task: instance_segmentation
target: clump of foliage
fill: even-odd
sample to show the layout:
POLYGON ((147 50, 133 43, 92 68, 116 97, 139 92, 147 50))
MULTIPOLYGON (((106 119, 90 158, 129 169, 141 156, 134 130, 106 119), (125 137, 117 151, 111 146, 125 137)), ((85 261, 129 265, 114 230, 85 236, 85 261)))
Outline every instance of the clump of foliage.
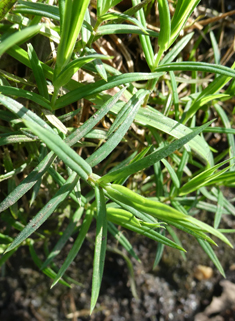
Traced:
MULTIPOLYGON (((223 109, 223 101, 232 98, 234 82, 226 86, 235 76, 234 65, 230 68, 220 65, 217 42, 212 31, 210 34, 214 49, 215 63, 196 61, 196 50, 203 37, 199 37, 186 61, 181 53, 193 37, 193 32, 179 36, 200 0, 178 0, 173 7, 167 0, 158 0, 160 32, 147 28, 146 18, 153 5, 153 1, 132 0, 132 7, 123 13, 113 9, 121 0, 97 0, 97 4, 89 8, 89 0, 60 0, 56 3, 19 1, 8 13, 0 7, 2 22, 0 26, 0 56, 13 58, 28 68, 28 78, 20 77, 4 70, 0 70, 0 127, 3 165, 5 170, 0 179, 6 187, 0 206, 1 218, 5 226, 0 235, 2 257, 0 261, 1 266, 22 245, 29 247, 32 258, 41 271, 53 279, 53 287, 58 281, 68 286, 73 281, 64 274, 75 258, 87 235, 92 221, 96 221, 96 229, 91 297, 91 313, 96 304, 101 284, 108 238, 110 234, 138 261, 137 256, 129 241, 116 226, 120 226, 157 241, 158 245, 154 267, 160 261, 165 245, 177 249, 185 259, 185 251, 177 234, 177 228, 195 237, 223 276, 224 271, 212 248, 215 244, 214 236, 233 247, 224 234, 233 230, 219 230, 222 214, 235 214, 235 208, 223 195, 223 186, 234 187, 234 164, 235 150, 233 134, 228 118, 223 109), (137 35, 149 72, 122 72, 107 63, 114 57, 102 54, 97 41, 104 36, 122 34, 137 35), (215 152, 209 145, 204 133, 222 133, 226 135, 229 147, 214 158, 215 152), (30 38, 37 39, 39 34, 50 45, 53 58, 40 59, 30 38), (41 262, 35 250, 35 243, 47 243, 52 235, 58 235, 58 242, 52 250, 48 252, 45 262, 41 262), (56 269, 53 262, 72 234, 75 238, 74 244, 60 269, 56 269), (214 214, 214 227, 195 217, 202 208, 214 214), (93 76, 93 81, 76 81, 71 77, 78 72, 93 76), (57 221, 56 228, 48 229, 43 224, 54 212, 53 220, 57 221), (26 195, 31 197, 28 212, 20 200, 26 195), (213 112, 224 126, 216 127, 213 112), (66 217, 69 221, 65 229, 63 222, 66 217), (43 194, 47 193, 47 200, 45 205, 43 194), (203 120, 199 121, 202 110, 204 114, 203 120), (21 231, 14 239, 15 230, 21 231), (190 94, 184 95, 187 86, 190 94), (186 82, 186 86, 182 87, 181 82, 186 82), (83 122, 78 118, 83 114, 83 122), (78 126, 73 126, 76 118, 78 126), (156 39, 156 52, 153 45, 156 39)), ((147 69, 143 61, 139 68, 147 69)))

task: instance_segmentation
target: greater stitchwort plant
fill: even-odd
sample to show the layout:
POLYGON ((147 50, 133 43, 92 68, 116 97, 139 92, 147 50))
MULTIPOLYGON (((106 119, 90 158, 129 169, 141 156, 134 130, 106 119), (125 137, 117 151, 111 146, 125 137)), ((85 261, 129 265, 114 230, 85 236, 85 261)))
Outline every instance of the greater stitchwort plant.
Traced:
POLYGON ((154 267, 159 263, 165 245, 175 248, 186 259, 186 253, 177 234, 178 229, 195 237, 223 276, 224 271, 213 249, 218 239, 233 247, 224 234, 233 230, 219 229, 222 215, 235 214, 235 208, 223 195, 223 186, 234 187, 234 166, 235 158, 234 131, 223 108, 223 102, 233 97, 235 72, 233 64, 232 68, 221 65, 216 38, 209 25, 201 33, 210 33, 214 56, 206 62, 197 60, 196 51, 204 36, 199 36, 187 56, 182 53, 193 37, 194 16, 190 18, 200 0, 169 1, 165 0, 132 0, 132 7, 123 12, 118 9, 119 0, 99 0, 94 4, 87 0, 5 1, 0 2, 0 55, 2 61, 16 61, 27 69, 27 75, 23 77, 16 75, 1 63, 0 78, 0 142, 3 149, 2 158, 4 170, 0 176, 2 191, 0 208, 3 225, 0 236, 1 266, 22 245, 27 246, 36 265, 53 280, 52 286, 59 282, 67 286, 76 281, 65 275, 66 270, 75 258, 91 228, 91 223, 95 221, 94 256, 90 312, 95 308, 101 285, 108 239, 112 235, 135 259, 139 260, 122 229, 128 229, 158 242, 154 267), (105 45, 111 37, 120 43, 119 47, 126 62, 120 70, 114 63, 114 54, 108 54, 105 45), (222 133, 227 136, 228 147, 219 153, 209 146, 207 133, 222 133), (72 234, 75 241, 62 266, 57 270, 54 261, 72 234), (124 34, 134 41, 142 59, 135 66, 133 57, 121 40, 124 34), (200 208, 213 213, 214 227, 200 220, 200 208), (35 243, 44 244, 47 254, 46 260, 42 263, 35 249, 35 243), (155 7, 159 30, 146 23, 148 15, 155 7), (42 224, 48 219, 56 221, 56 228, 51 229, 42 224), (58 236, 58 243, 50 250, 50 238, 53 234, 58 236), (43 54, 48 48, 52 55, 43 54))

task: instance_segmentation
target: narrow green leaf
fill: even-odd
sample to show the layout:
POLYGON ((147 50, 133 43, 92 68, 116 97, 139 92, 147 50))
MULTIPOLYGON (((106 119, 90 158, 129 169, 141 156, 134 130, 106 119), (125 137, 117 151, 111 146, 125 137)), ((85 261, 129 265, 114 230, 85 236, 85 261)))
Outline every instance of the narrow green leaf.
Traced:
MULTIPOLYGON (((132 16, 140 11, 140 9, 141 9, 147 6, 152 0, 144 0, 144 1, 137 3, 139 4, 134 5, 128 9, 124 12, 125 15, 132 16)), ((140 18, 139 20, 141 20, 140 18)))
POLYGON ((174 169, 171 166, 167 160, 163 158, 162 160, 161 158, 161 162, 164 164, 168 171, 173 183, 176 188, 179 188, 180 186, 180 182, 176 174, 174 169))
MULTIPOLYGON (((107 73, 103 63, 102 60, 97 57, 98 58, 93 61, 93 64, 97 72, 101 77, 103 79, 106 81, 107 81, 107 73)), ((94 49, 86 48, 85 50, 87 53, 89 57, 94 54, 96 54, 96 51, 94 49)), ((107 57, 110 58, 112 57, 107 57)))
MULTIPOLYGON (((155 258, 153 265, 153 270, 156 269, 156 268, 158 265, 162 257, 163 252, 164 248, 164 244, 162 243, 158 243, 157 248, 157 250, 155 258)), ((164 236, 165 236, 165 230, 161 230, 160 233, 161 234, 164 236)))
POLYGON ((231 68, 220 65, 211 64, 203 62, 176 62, 174 63, 168 63, 157 67, 154 71, 162 72, 175 71, 201 71, 211 73, 217 73, 226 76, 231 77, 235 77, 235 71, 231 68))
POLYGON ((191 105, 189 109, 185 114, 183 120, 184 125, 191 117, 195 115, 199 108, 211 101, 214 100, 222 100, 220 99, 225 98, 229 99, 231 97, 230 95, 222 94, 212 94, 214 95, 209 95, 205 97, 200 98, 202 99, 197 99, 197 101, 191 105))
POLYGON ((147 34, 145 27, 142 25, 140 21, 135 18, 132 17, 124 13, 114 12, 110 13, 109 13, 102 15, 99 19, 99 21, 117 20, 119 21, 115 23, 117 24, 122 21, 126 20, 131 22, 135 25, 139 27, 143 32, 147 34))
MULTIPOLYGON (((33 240, 30 240, 29 243, 29 250, 32 258, 34 262, 38 267, 40 269, 42 265, 42 263, 38 256, 37 255, 33 246, 33 240)), ((46 268, 42 270, 43 273, 49 277, 53 279, 54 278, 56 274, 53 270, 49 268, 46 268)), ((61 284, 66 286, 70 288, 71 287, 68 283, 63 280, 60 280, 60 282, 61 284)))
MULTIPOLYGON (((225 208, 233 215, 235 215, 235 208, 231 203, 230 201, 225 198, 223 200, 224 208, 225 208)), ((211 190, 212 194, 216 197, 215 201, 217 201, 219 197, 218 189, 214 187, 211 190)), ((231 172, 227 174, 232 174, 231 172)))
POLYGON ((170 71, 169 74, 170 74, 172 89, 173 100, 175 112, 175 120, 178 121, 179 121, 179 99, 177 89, 177 85, 175 77, 174 72, 170 71))
POLYGON ((165 56, 160 62, 159 65, 162 65, 170 63, 179 55, 192 38, 194 33, 189 33, 189 34, 185 36, 180 40, 174 46, 165 56))
POLYGON ((209 242, 204 241, 200 239, 198 239, 198 241, 200 245, 205 252, 209 257, 211 260, 215 265, 218 270, 224 278, 226 277, 223 268, 220 263, 215 253, 211 247, 208 243, 209 242))
POLYGON ((148 29, 146 28, 144 32, 143 29, 138 26, 127 24, 107 24, 99 27, 96 33, 96 37, 100 37, 105 35, 114 34, 131 34, 146 35, 146 32, 149 36, 154 37, 158 37, 158 33, 150 29, 148 29))
POLYGON ((81 30, 81 37, 83 46, 85 47, 85 46, 88 42, 90 38, 92 30, 92 27, 90 31, 86 26, 87 25, 91 26, 91 19, 89 10, 88 7, 85 13, 84 20, 81 30))
MULTIPOLYGON (((205 185, 209 182, 216 177, 217 177, 217 173, 213 175, 214 172, 220 167, 227 163, 230 160, 226 160, 204 171, 198 175, 193 178, 188 182, 181 187, 179 193, 180 196, 188 194, 197 189, 205 185)), ((221 175, 224 171, 225 170, 220 170, 221 175)))
MULTIPOLYGON (((155 128, 169 134, 170 135, 179 139, 191 132, 191 129, 177 122, 170 118, 165 116, 152 107, 147 106, 146 108, 141 108, 136 116, 135 121, 142 125, 146 126, 147 125, 155 128)), ((210 150, 208 145, 202 137, 196 136, 191 140, 187 143, 193 150, 199 158, 203 160, 205 164, 209 163, 212 167, 214 164, 213 156, 210 150)))
POLYGON ((44 142, 50 149, 54 151, 57 156, 63 160, 65 164, 78 173, 78 174, 82 179, 87 180, 88 176, 92 172, 91 168, 86 161, 85 161, 71 148, 57 135, 52 133, 40 126, 36 124, 26 121, 25 122, 26 126, 44 142))
MULTIPOLYGON (((172 228, 168 225, 166 228, 168 232, 171 236, 175 242, 176 243, 180 246, 182 246, 182 244, 179 238, 173 228, 172 228)), ((184 261, 186 261, 186 256, 184 252, 182 250, 180 253, 184 261)))
POLYGON ((106 203, 104 195, 103 190, 97 186, 95 187, 96 203, 97 210, 96 223, 96 233, 95 246, 94 255, 93 270, 92 283, 91 300, 90 313, 92 313, 97 301, 100 290, 103 274, 104 267, 105 257, 107 242, 107 228, 106 207, 106 203))
POLYGON ((210 31, 210 37, 214 53, 214 56, 215 64, 220 64, 220 54, 219 47, 214 34, 213 31, 210 31))
POLYGON ((131 256, 135 258, 138 262, 142 262, 140 260, 134 251, 134 250, 131 244, 124 235, 124 234, 119 231, 112 222, 108 222, 107 227, 108 227, 108 231, 116 238, 117 242, 121 244, 131 256))
POLYGON ((116 103, 126 89, 125 87, 124 87, 117 93, 106 102, 99 110, 82 125, 77 129, 70 135, 69 135, 65 141, 69 146, 70 146, 74 144, 79 140, 89 133, 94 126, 105 116, 116 103))
POLYGON ((60 87, 63 86, 68 83, 71 78, 83 65, 96 59, 110 59, 110 57, 99 54, 94 54, 92 55, 87 56, 83 57, 80 57, 74 60, 67 64, 57 76, 54 82, 54 86, 56 87, 60 87))
MULTIPOLYGON (((141 35, 139 35, 140 41, 145 57, 147 63, 151 71, 153 69, 154 61, 154 54, 151 41, 149 36, 141 35)), ((143 8, 142 8, 135 13, 136 18, 140 21, 142 25, 146 28, 146 23, 145 14, 143 8)), ((141 0, 132 0, 132 4, 135 8, 136 7, 139 5, 141 5, 141 0)), ((149 35, 151 34, 148 31, 149 35)))
POLYGON ((105 144, 96 151, 89 157, 88 156, 87 161, 92 167, 96 165, 106 158, 115 148, 119 143, 126 133, 133 121, 137 113, 139 108, 143 101, 148 91, 144 90, 140 90, 130 99, 131 103, 131 104, 126 103, 131 106, 128 110, 125 121, 123 122, 117 130, 108 140, 105 144))
POLYGON ((88 7, 90 0, 85 0, 81 1, 76 0, 69 4, 67 0, 64 8, 62 30, 61 36, 61 40, 58 47, 57 57, 55 69, 54 78, 55 79, 60 71, 66 66, 70 59, 78 36, 81 29, 85 14, 88 7))
POLYGON ((10 144, 21 143, 25 143, 34 141, 34 139, 30 138, 25 135, 20 135, 6 134, 8 135, 4 135, 1 139, 0 137, 0 146, 10 144))
POLYGON ((32 37, 39 32, 39 31, 42 27, 42 25, 35 25, 26 28, 20 31, 18 31, 4 39, 0 44, 0 57, 4 53, 10 48, 14 45, 27 39, 32 37))
MULTIPOLYGON (((139 97, 139 95, 141 92, 140 90, 137 95, 137 93, 125 104, 123 106, 118 113, 116 118, 112 125, 110 127, 107 133, 108 136, 117 129, 122 122, 129 117, 129 114, 131 114, 130 109, 134 108, 133 107, 133 104, 135 100, 135 98, 139 97)), ((147 95, 149 92, 146 91, 145 95, 147 95)), ((141 95, 140 96, 141 98, 141 95)))
POLYGON ((66 258, 62 266, 57 274, 51 287, 51 288, 56 284, 57 284, 69 266, 73 261, 78 253, 83 243, 91 223, 93 216, 89 210, 87 210, 86 213, 86 215, 81 226, 81 228, 72 248, 66 258))
POLYGON ((224 199, 223 194, 219 189, 218 196, 218 200, 217 209, 215 215, 214 224, 214 228, 217 229, 220 223, 222 215, 224 203, 223 201, 224 199))
POLYGON ((178 2, 177 0, 175 12, 171 21, 171 29, 170 46, 177 38, 180 32, 183 28, 189 17, 194 9, 198 4, 201 0, 194 0, 186 1, 182 0, 182 1, 179 0, 178 2))
POLYGON ((31 66, 37 85, 39 92, 41 96, 49 101, 49 95, 48 93, 46 80, 45 78, 41 64, 33 47, 32 44, 28 44, 28 54, 31 66))
MULTIPOLYGON (((39 125, 47 129, 50 133, 54 133, 53 129, 40 117, 38 116, 30 110, 26 108, 21 104, 11 98, 5 96, 1 94, 0 95, 0 103, 3 105, 13 113, 17 115, 18 117, 28 121, 33 122, 33 124, 37 123, 39 125)), ((9 89, 13 91, 14 88, 10 87, 9 89)), ((7 91, 7 87, 5 87, 5 88, 7 91)))
POLYGON ((0 3, 0 21, 4 18, 7 13, 13 6, 17 1, 15 0, 2 0, 0 3))
POLYGON ((16 248, 7 253, 3 255, 1 255, 0 262, 0 266, 1 268, 3 264, 8 261, 11 256, 16 252, 18 248, 16 248))
POLYGON ((58 0, 59 11, 60 23, 60 33, 62 34, 64 24, 65 18, 65 8, 66 0, 58 0))
POLYGON ((197 130, 193 130, 190 134, 188 134, 176 141, 172 143, 168 146, 154 152, 142 159, 121 169, 112 172, 105 175, 97 181, 100 183, 107 183, 120 178, 124 176, 133 174, 139 171, 149 167, 158 161, 168 156, 176 150, 180 148, 193 138, 198 134, 205 128, 209 126, 213 121, 210 122, 202 126, 197 128, 197 130))
MULTIPOLYGON (((48 100, 42 96, 35 93, 31 92, 27 90, 16 88, 8 86, 0 86, 0 91, 3 95, 7 95, 20 97, 25 98, 36 103, 45 108, 50 110, 51 108, 48 100)), ((29 112, 31 112, 30 110, 29 112)))
POLYGON ((160 24, 160 32, 158 38, 158 42, 159 50, 156 56, 155 62, 154 65, 155 69, 158 66, 160 59, 165 50, 167 50, 169 46, 170 37, 171 33, 171 23, 169 7, 168 2, 167 0, 158 0, 158 5, 160 24))
MULTIPOLYGON (((130 164, 135 162, 141 159, 148 153, 151 148, 151 146, 149 146, 145 148, 139 153, 130 160, 132 161, 129 161, 123 164, 124 165, 119 167, 120 168, 125 166, 129 163, 130 164)), ((126 180, 128 179, 129 175, 126 177, 124 177, 118 180, 114 181, 115 184, 118 184, 123 185, 126 180)), ((116 167, 114 167, 113 170, 115 170, 118 168, 116 167)))
POLYGON ((160 75, 158 74, 160 73, 128 73, 115 76, 117 75, 110 77, 108 77, 108 82, 101 80, 95 82, 84 86, 81 88, 76 89, 71 91, 65 95, 59 98, 58 99, 55 105, 55 109, 58 109, 70 104, 85 97, 94 95, 108 89, 125 84, 128 84, 132 82, 138 81, 142 81, 150 79, 153 79, 160 75))
POLYGON ((118 3, 122 1, 123 0, 97 0, 97 14, 98 18, 102 15, 106 13, 109 9, 117 5, 118 3))
MULTIPOLYGON (((176 244, 172 241, 154 230, 154 224, 151 226, 142 225, 140 220, 138 223, 135 222, 139 220, 137 220, 133 215, 128 212, 121 209, 111 208, 107 208, 107 219, 115 224, 121 225, 122 226, 137 233, 141 234, 154 240, 158 242, 160 242, 168 246, 184 251, 184 249, 176 244)), ((155 224, 155 228, 156 227, 160 226, 160 224, 155 224)))
POLYGON ((54 160, 56 158, 55 157, 54 153, 50 152, 38 166, 36 166, 32 172, 16 187, 14 191, 9 194, 0 204, 0 212, 4 211, 9 207, 20 199, 27 191, 31 189, 42 176, 50 166, 54 160))
MULTIPOLYGON (((216 111, 219 115, 220 116, 223 123, 227 130, 231 128, 231 124, 228 115, 222 107, 218 104, 214 104, 214 107, 216 111)), ((227 138, 229 146, 230 164, 231 165, 235 164, 235 148, 234 133, 233 135, 232 133, 227 135, 227 138)), ((234 171, 234 169, 235 168, 231 167, 230 171, 234 171)))
POLYGON ((205 132, 211 133, 209 132, 214 133, 229 134, 235 135, 235 129, 231 128, 217 127, 212 127, 208 128, 202 131, 204 132, 207 133, 205 132))
POLYGON ((69 238, 72 234, 73 233, 78 221, 80 220, 82 215, 84 211, 84 208, 81 207, 77 209, 74 214, 71 221, 63 232, 62 236, 60 238, 48 256, 45 262, 42 264, 41 269, 43 269, 47 267, 60 252, 63 247, 68 240, 69 238))
POLYGON ((45 3, 38 3, 40 2, 34 3, 35 2, 25 1, 19 0, 13 11, 13 12, 29 14, 33 15, 37 15, 42 17, 46 17, 50 19, 56 20, 60 20, 59 11, 58 7, 49 5, 45 3))
POLYGON ((25 240, 33 233, 45 222, 58 206, 69 194, 73 189, 77 182, 79 178, 76 174, 77 173, 73 173, 68 179, 66 182, 51 199, 38 213, 28 224, 22 231, 14 240, 12 244, 7 248, 6 253, 13 249, 23 242, 25 240))

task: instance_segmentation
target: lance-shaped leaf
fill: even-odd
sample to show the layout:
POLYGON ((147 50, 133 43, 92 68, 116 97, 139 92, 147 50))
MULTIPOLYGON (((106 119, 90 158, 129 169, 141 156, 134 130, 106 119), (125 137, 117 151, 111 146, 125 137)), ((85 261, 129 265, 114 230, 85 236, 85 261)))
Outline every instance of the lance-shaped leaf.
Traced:
POLYGON ((97 210, 96 221, 96 233, 95 246, 94 255, 93 270, 92 285, 91 302, 90 313, 92 313, 97 301, 100 290, 102 279, 104 266, 106 249, 107 243, 107 228, 106 207, 106 203, 103 190, 97 186, 95 187, 96 205, 97 210))
POLYGON ((56 87, 60 87, 63 86, 68 83, 71 78, 83 65, 92 61, 96 59, 110 59, 111 57, 98 54, 94 54, 92 55, 87 56, 83 57, 80 57, 74 60, 67 64, 63 70, 59 73, 54 82, 54 86, 56 87))
POLYGON ((32 45, 30 44, 28 44, 28 54, 30 61, 31 66, 37 85, 40 95, 48 100, 49 100, 49 96, 47 88, 47 85, 45 76, 43 72, 42 66, 34 49, 32 45))
POLYGON ((15 0, 2 0, 0 3, 0 21, 4 18, 7 13, 17 1, 15 0))
POLYGON ((224 278, 226 277, 225 274, 224 270, 215 253, 208 242, 200 239, 198 239, 199 244, 215 265, 216 266, 218 270, 224 278))
POLYGON ((84 211, 84 208, 81 207, 77 209, 73 216, 71 221, 63 232, 63 233, 58 241, 48 256, 46 260, 41 267, 41 269, 43 269, 48 266, 59 253, 74 231, 74 230, 76 227, 77 223, 81 218, 82 215, 84 211))
POLYGON ((38 166, 36 166, 32 172, 14 189, 14 191, 9 194, 0 204, 0 212, 4 211, 13 204, 17 202, 25 193, 33 187, 46 171, 54 161, 55 157, 54 153, 50 152, 43 160, 38 166))
POLYGON ((120 2, 123 0, 98 0, 97 3, 97 14, 98 18, 102 15, 106 13, 109 9, 115 6, 120 2))
POLYGON ((114 149, 119 143, 126 133, 133 121, 137 113, 139 108, 143 101, 148 91, 144 90, 140 90, 130 99, 130 103, 126 103, 130 106, 125 115, 126 117, 122 124, 120 126, 113 135, 109 138, 107 142, 89 157, 88 156, 87 161, 92 167, 96 165, 106 158, 114 149))
POLYGON ((158 38, 158 42, 159 50, 156 56, 154 64, 155 68, 157 67, 161 57, 164 52, 164 51, 168 49, 169 45, 171 30, 171 24, 169 7, 168 2, 167 0, 158 0, 158 6, 160 22, 160 32, 158 38))
POLYGON ((224 94, 215 94, 211 95, 207 95, 207 96, 200 99, 197 99, 196 103, 193 103, 192 105, 186 113, 184 118, 183 119, 183 123, 185 124, 188 120, 190 118, 196 114, 197 110, 203 106, 204 105, 213 100, 220 100, 223 98, 229 99, 232 98, 230 95, 224 94))
POLYGON ((6 252, 8 252, 16 247, 20 244, 34 232, 45 222, 58 206, 69 194, 73 189, 77 182, 79 178, 76 173, 73 173, 68 179, 66 182, 59 190, 54 196, 38 213, 28 224, 21 232, 16 238, 11 245, 7 248, 6 252))
POLYGON ((38 33, 42 26, 43 25, 35 25, 26 28, 20 31, 18 31, 4 39, 0 44, 0 56, 10 48, 14 45, 31 37, 38 33))
MULTIPOLYGON (((29 243, 29 250, 32 258, 34 262, 38 267, 40 269, 42 265, 42 263, 38 256, 37 255, 33 245, 33 240, 30 240, 29 243)), ((49 277, 53 279, 56 275, 56 273, 50 268, 46 268, 42 269, 42 272, 49 277)), ((64 280, 60 280, 60 283, 70 288, 70 285, 66 282, 64 280)))
POLYGON ((197 189, 208 184, 210 181, 216 178, 222 174, 230 168, 228 167, 213 175, 212 174, 220 167, 230 161, 228 160, 226 160, 204 171, 195 177, 193 178, 181 188, 180 189, 179 194, 180 196, 188 194, 197 189))
POLYGON ((177 37, 187 21, 188 18, 191 14, 194 9, 198 4, 201 0, 192 0, 188 1, 182 0, 178 0, 176 6, 175 12, 171 22, 171 30, 170 45, 174 42, 177 37))
POLYGON ((72 248, 66 258, 66 259, 63 264, 56 276, 52 285, 51 288, 59 281, 69 266, 73 261, 78 253, 83 243, 91 223, 93 215, 91 214, 89 210, 88 210, 81 226, 81 228, 77 237, 72 248))
POLYGON ((16 6, 15 7, 13 12, 29 14, 34 15, 36 15, 49 18, 49 19, 60 20, 59 12, 59 8, 55 6, 49 5, 45 3, 41 3, 37 2, 37 3, 26 1, 19 0, 16 6))
POLYGON ((118 19, 119 23, 121 20, 125 20, 129 21, 140 28, 143 32, 147 34, 146 29, 141 23, 140 21, 135 18, 132 17, 128 15, 123 13, 113 12, 112 13, 108 13, 103 15, 99 18, 99 21, 115 20, 118 19))
POLYGON ((57 135, 52 133, 38 125, 27 121, 25 121, 26 126, 44 142, 57 156, 63 160, 65 164, 69 166, 72 170, 76 171, 81 178, 85 180, 87 180, 88 177, 92 172, 91 168, 88 163, 84 160, 71 148, 57 135))
MULTIPOLYGON (((49 103, 50 103, 47 99, 40 95, 23 89, 17 88, 15 88, 11 86, 0 86, 0 91, 3 95, 14 96, 25 98, 36 103, 45 108, 50 110, 51 108, 49 103)), ((11 104, 14 104, 19 106, 20 104, 12 99, 11 104)), ((29 109, 27 114, 28 114, 32 113, 29 109)), ((11 99, 10 97, 7 101, 7 103, 9 103, 9 99, 11 99)), ((24 106, 22 105, 21 105, 22 107, 24 106)), ((37 118, 36 114, 35 115, 37 118)))
POLYGON ((202 71, 210 73, 217 73, 226 76, 231 77, 235 77, 235 71, 231 68, 220 65, 211 64, 203 62, 174 62, 176 63, 162 64, 155 69, 155 71, 161 72, 176 71, 193 71, 197 70, 198 71, 202 71))
POLYGON ((143 221, 136 219, 134 215, 122 209, 112 208, 107 208, 107 219, 113 223, 124 227, 137 233, 141 234, 154 240, 157 242, 160 242, 168 246, 175 248, 179 250, 186 251, 181 247, 179 246, 175 243, 161 234, 155 231, 154 228, 158 227, 162 227, 160 223, 147 223, 143 221))
POLYGON ((178 224, 186 228, 197 231, 206 232, 210 233, 214 235, 230 246, 233 247, 227 238, 221 233, 217 230, 205 223, 200 221, 195 218, 178 211, 165 204, 145 198, 123 186, 113 184, 111 185, 107 185, 104 187, 108 195, 110 195, 113 200, 117 199, 117 200, 135 208, 140 211, 151 215, 163 221, 173 225, 178 224))
POLYGON ((134 250, 131 244, 125 236, 117 229, 113 223, 109 222, 108 223, 107 228, 108 226, 108 231, 116 238, 117 242, 118 242, 125 248, 127 252, 139 262, 141 262, 140 260, 134 251, 134 250))
POLYGON ((81 29, 84 17, 89 4, 89 0, 85 0, 81 1, 79 0, 75 0, 69 4, 66 0, 66 4, 64 7, 62 21, 62 27, 61 40, 58 47, 57 57, 54 75, 54 79, 55 81, 59 73, 60 73, 62 69, 66 66, 70 59, 77 39, 79 33, 81 29))
MULTIPOLYGON (((107 73, 103 63, 101 59, 98 58, 93 61, 93 64, 97 72, 101 77, 103 79, 106 81, 107 81, 107 73)), ((97 53, 96 52, 93 48, 85 48, 85 50, 87 54, 89 57, 97 53)), ((109 58, 111 58, 110 56, 109 58)))
MULTIPOLYGON (((11 98, 5 96, 1 94, 0 95, 0 103, 10 110, 12 112, 18 116, 18 118, 23 118, 21 119, 29 121, 35 123, 36 123, 41 126, 42 126, 50 131, 50 133, 54 133, 53 129, 41 118, 38 116, 33 112, 26 108, 21 104, 11 98)), ((8 89, 5 86, 4 89, 2 88, 6 93, 8 89)), ((14 94, 15 93, 14 88, 10 87, 10 88, 14 94)))
POLYGON ((107 24, 99 27, 95 35, 96 37, 100 37, 104 35, 113 34, 131 34, 146 35, 146 33, 150 36, 154 37, 158 37, 158 33, 146 28, 143 32, 143 29, 138 26, 126 24, 107 24))
POLYGON ((135 173, 148 167, 155 164, 156 162, 161 160, 161 159, 166 157, 172 153, 176 150, 180 148, 189 141, 211 124, 214 121, 212 121, 200 127, 199 127, 191 133, 172 143, 168 146, 154 152, 140 160, 136 162, 125 167, 107 174, 98 180, 98 182, 107 183, 117 179, 119 179, 135 173))

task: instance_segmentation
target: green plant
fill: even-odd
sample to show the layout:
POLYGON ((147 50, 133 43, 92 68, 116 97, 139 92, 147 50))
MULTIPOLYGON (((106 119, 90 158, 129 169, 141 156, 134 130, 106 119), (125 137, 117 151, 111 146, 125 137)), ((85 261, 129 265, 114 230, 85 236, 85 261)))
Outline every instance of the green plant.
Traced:
MULTIPOLYGON (((96 220, 96 236, 94 242, 94 257, 91 302, 91 313, 96 305, 102 280, 107 242, 107 232, 111 233, 134 258, 138 259, 129 241, 115 226, 119 225, 154 240, 159 243, 154 266, 158 265, 164 245, 178 249, 185 259, 185 250, 172 226, 194 236, 223 276, 223 269, 210 244, 217 245, 208 234, 215 236, 232 247, 230 241, 222 234, 233 230, 218 230, 222 214, 235 214, 235 208, 223 195, 222 186, 234 187, 234 165, 235 149, 232 129, 220 102, 230 99, 233 94, 233 81, 226 91, 222 90, 235 75, 234 67, 224 67, 218 63, 196 62, 193 55, 200 41, 196 43, 189 60, 183 62, 181 53, 192 37, 192 33, 187 34, 180 40, 179 35, 199 0, 178 0, 172 18, 167 0, 158 0, 160 27, 159 34, 147 28, 144 10, 151 1, 132 0, 133 7, 123 13, 108 11, 120 2, 120 0, 97 0, 96 22, 90 15, 88 0, 58 0, 58 7, 39 2, 21 1, 4 17, 9 22, 0 26, 1 39, 0 54, 6 53, 32 70, 27 80, 1 70, 0 103, 5 107, 0 110, 1 134, 0 142, 4 149, 3 162, 6 172, 0 176, 1 181, 7 180, 7 194, 0 205, 1 217, 7 228, 1 235, 1 250, 4 254, 0 261, 1 266, 21 245, 28 245, 33 260, 42 271, 54 280, 52 287, 58 282, 69 285, 62 277, 81 247, 93 220, 96 220), (110 34, 137 34, 150 72, 138 72, 122 73, 104 62, 112 57, 97 53, 92 46, 100 37, 110 34), (48 38, 50 42, 58 44, 56 60, 41 61, 30 42, 27 48, 18 46, 38 34, 48 38), (42 181, 47 186, 51 198, 30 221, 17 202, 31 189, 30 207, 40 198, 39 192, 42 181), (72 111, 66 112, 66 107, 84 98, 93 103, 94 113, 78 128, 71 127, 69 123, 80 111, 77 107, 72 111), (204 136, 207 131, 227 134, 229 148, 215 157, 204 136), (61 236, 43 264, 33 248, 36 242, 46 242, 53 233, 61 236), (73 246, 62 266, 58 271, 50 264, 72 234, 77 235, 73 246), (191 94, 180 99, 177 89, 185 71, 192 71, 191 94), (202 206, 207 210, 214 212, 214 228, 194 217, 202 206), (115 165, 113 154, 119 144, 125 145, 128 141, 131 147, 127 157, 115 165), (72 77, 79 69, 96 76, 96 82, 86 83, 74 81, 72 77), (59 215, 57 228, 46 232, 41 226, 56 210, 59 215), (208 102, 223 123, 225 127, 209 127, 215 120, 209 113, 208 102), (138 187, 136 175, 151 167, 154 171, 138 187), (201 87, 200 72, 205 76, 208 72, 216 75, 206 88, 201 87), (131 126, 133 122, 144 130, 144 138, 132 132, 131 126), (111 124, 108 131, 97 125, 105 116, 111 124), (196 126, 196 117, 202 109, 206 112, 201 126, 196 126), (75 148, 79 147, 83 150, 90 146, 92 151, 87 159, 84 151, 80 157, 75 148), (169 88, 167 96, 162 95, 157 88, 165 82, 169 88), (21 232, 14 240, 8 235, 11 227, 21 232), (16 185, 15 175, 26 172, 27 176, 16 185), (118 86, 119 90, 114 96, 102 92, 118 86), (155 37, 158 41, 158 50, 154 53, 151 41, 155 37), (20 159, 13 160, 10 155, 15 152, 22 150, 20 159), (128 136, 137 137, 138 148, 134 147, 128 136), (65 231, 62 224, 65 215, 70 219, 65 231), (42 17, 52 19, 42 24, 42 17), (211 207, 209 201, 216 202, 218 206, 211 207), (164 230, 172 236, 173 240, 165 236, 164 230), (164 107, 160 111, 152 105, 164 107), (27 108, 17 98, 23 99, 27 108), (146 81, 140 87, 139 81, 146 81), (196 170, 190 170, 192 164, 196 170)), ((215 54, 218 45, 211 32, 215 54)))

